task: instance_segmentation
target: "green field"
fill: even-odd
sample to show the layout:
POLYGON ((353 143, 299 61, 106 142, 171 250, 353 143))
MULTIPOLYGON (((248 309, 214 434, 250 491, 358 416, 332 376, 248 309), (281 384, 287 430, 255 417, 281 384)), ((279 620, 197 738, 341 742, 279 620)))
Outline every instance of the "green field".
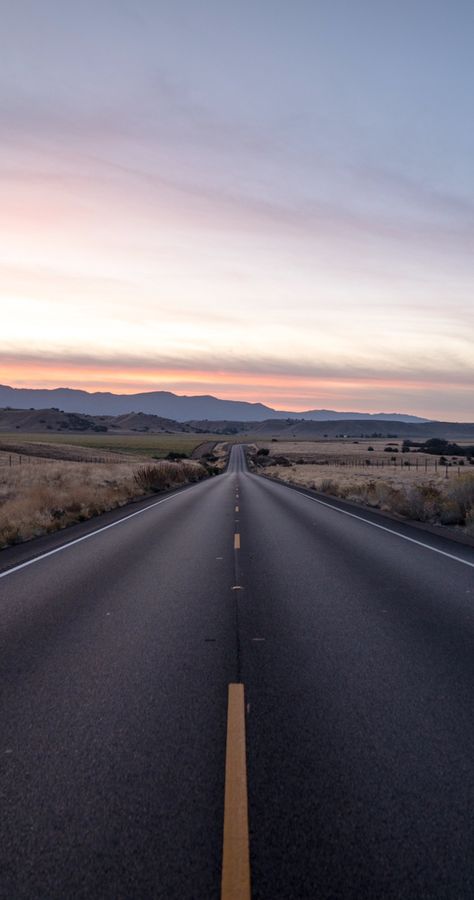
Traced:
POLYGON ((105 433, 90 434, 36 433, 27 433, 11 432, 0 435, 0 441, 4 446, 11 442, 17 444, 57 444, 119 453, 162 458, 172 451, 190 455, 197 446, 204 442, 222 440, 222 435, 204 434, 146 434, 124 435, 105 433))

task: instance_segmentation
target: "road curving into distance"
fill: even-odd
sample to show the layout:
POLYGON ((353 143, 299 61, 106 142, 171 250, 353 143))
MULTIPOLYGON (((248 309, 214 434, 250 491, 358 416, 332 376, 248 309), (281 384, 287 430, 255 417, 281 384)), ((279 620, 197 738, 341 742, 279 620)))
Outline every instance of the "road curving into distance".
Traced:
POLYGON ((115 898, 247 898, 266 898, 468 898, 474 896, 474 555, 473 549, 330 501, 324 502, 248 473, 242 448, 235 446, 225 475, 103 518, 85 527, 4 552, 0 577, 0 898, 115 898))

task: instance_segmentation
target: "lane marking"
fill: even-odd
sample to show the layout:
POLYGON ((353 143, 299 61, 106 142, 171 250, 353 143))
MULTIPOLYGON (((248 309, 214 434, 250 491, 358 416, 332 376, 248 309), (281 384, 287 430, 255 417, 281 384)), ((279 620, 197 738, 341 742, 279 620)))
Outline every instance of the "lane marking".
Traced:
POLYGON ((239 513, 239 506, 237 506, 239 505, 235 506, 235 512, 238 513, 239 513))
POLYGON ((240 535, 239 533, 235 533, 234 536, 234 550, 239 550, 240 548, 240 535))
POLYGON ((168 501, 177 499, 182 493, 164 498, 143 509, 134 512, 114 522, 99 528, 79 538, 75 539, 52 550, 42 554, 30 560, 20 564, 0 573, 0 579, 10 575, 33 564, 91 538, 101 533, 119 525, 137 516, 147 512, 159 505, 168 501))
POLYGON ((221 900, 251 900, 249 844, 246 754, 244 684, 231 683, 228 687, 228 703, 226 753, 223 847, 221 889, 221 900))
MULTIPOLYGON (((310 496, 299 491, 295 491, 301 496, 306 499, 328 508, 342 514, 389 533, 409 542, 427 549, 470 567, 474 569, 474 563, 423 542, 410 537, 387 527, 374 522, 354 513, 341 509, 326 502, 310 496)), ((282 486, 289 487, 287 484, 282 486)))

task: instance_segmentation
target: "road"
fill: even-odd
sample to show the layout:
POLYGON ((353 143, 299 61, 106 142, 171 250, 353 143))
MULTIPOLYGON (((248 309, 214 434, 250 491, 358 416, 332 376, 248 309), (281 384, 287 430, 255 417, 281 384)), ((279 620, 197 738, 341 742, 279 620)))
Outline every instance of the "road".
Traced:
POLYGON ((234 447, 226 475, 8 551, 0 556, 0 672, 0 897, 14 898, 172 898, 204 900, 220 896, 225 779, 228 684, 244 683, 252 897, 261 898, 472 898, 474 887, 474 550, 328 499, 325 503, 247 472, 241 447, 234 447))

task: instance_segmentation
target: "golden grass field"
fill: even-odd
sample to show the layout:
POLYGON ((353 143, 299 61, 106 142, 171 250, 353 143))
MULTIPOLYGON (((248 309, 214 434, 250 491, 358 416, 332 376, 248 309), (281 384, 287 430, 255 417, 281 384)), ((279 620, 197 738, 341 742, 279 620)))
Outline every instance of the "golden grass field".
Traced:
POLYGON ((0 547, 58 530, 76 522, 82 521, 158 490, 166 490, 206 476, 206 469, 198 462, 190 459, 182 462, 152 461, 145 456, 143 461, 134 457, 124 457, 122 462, 110 463, 78 462, 37 457, 23 457, 20 465, 20 455, 2 451, 0 455, 0 547))
POLYGON ((348 441, 280 442, 256 442, 255 449, 269 449, 269 462, 273 457, 284 456, 292 465, 266 465, 262 470, 267 476, 310 488, 322 493, 343 498, 411 519, 456 527, 466 534, 474 535, 474 467, 466 464, 458 465, 459 460, 454 460, 449 467, 441 466, 437 457, 422 453, 400 453, 402 440, 360 440, 356 442, 348 441), (384 453, 385 446, 397 447, 398 453, 384 453))

